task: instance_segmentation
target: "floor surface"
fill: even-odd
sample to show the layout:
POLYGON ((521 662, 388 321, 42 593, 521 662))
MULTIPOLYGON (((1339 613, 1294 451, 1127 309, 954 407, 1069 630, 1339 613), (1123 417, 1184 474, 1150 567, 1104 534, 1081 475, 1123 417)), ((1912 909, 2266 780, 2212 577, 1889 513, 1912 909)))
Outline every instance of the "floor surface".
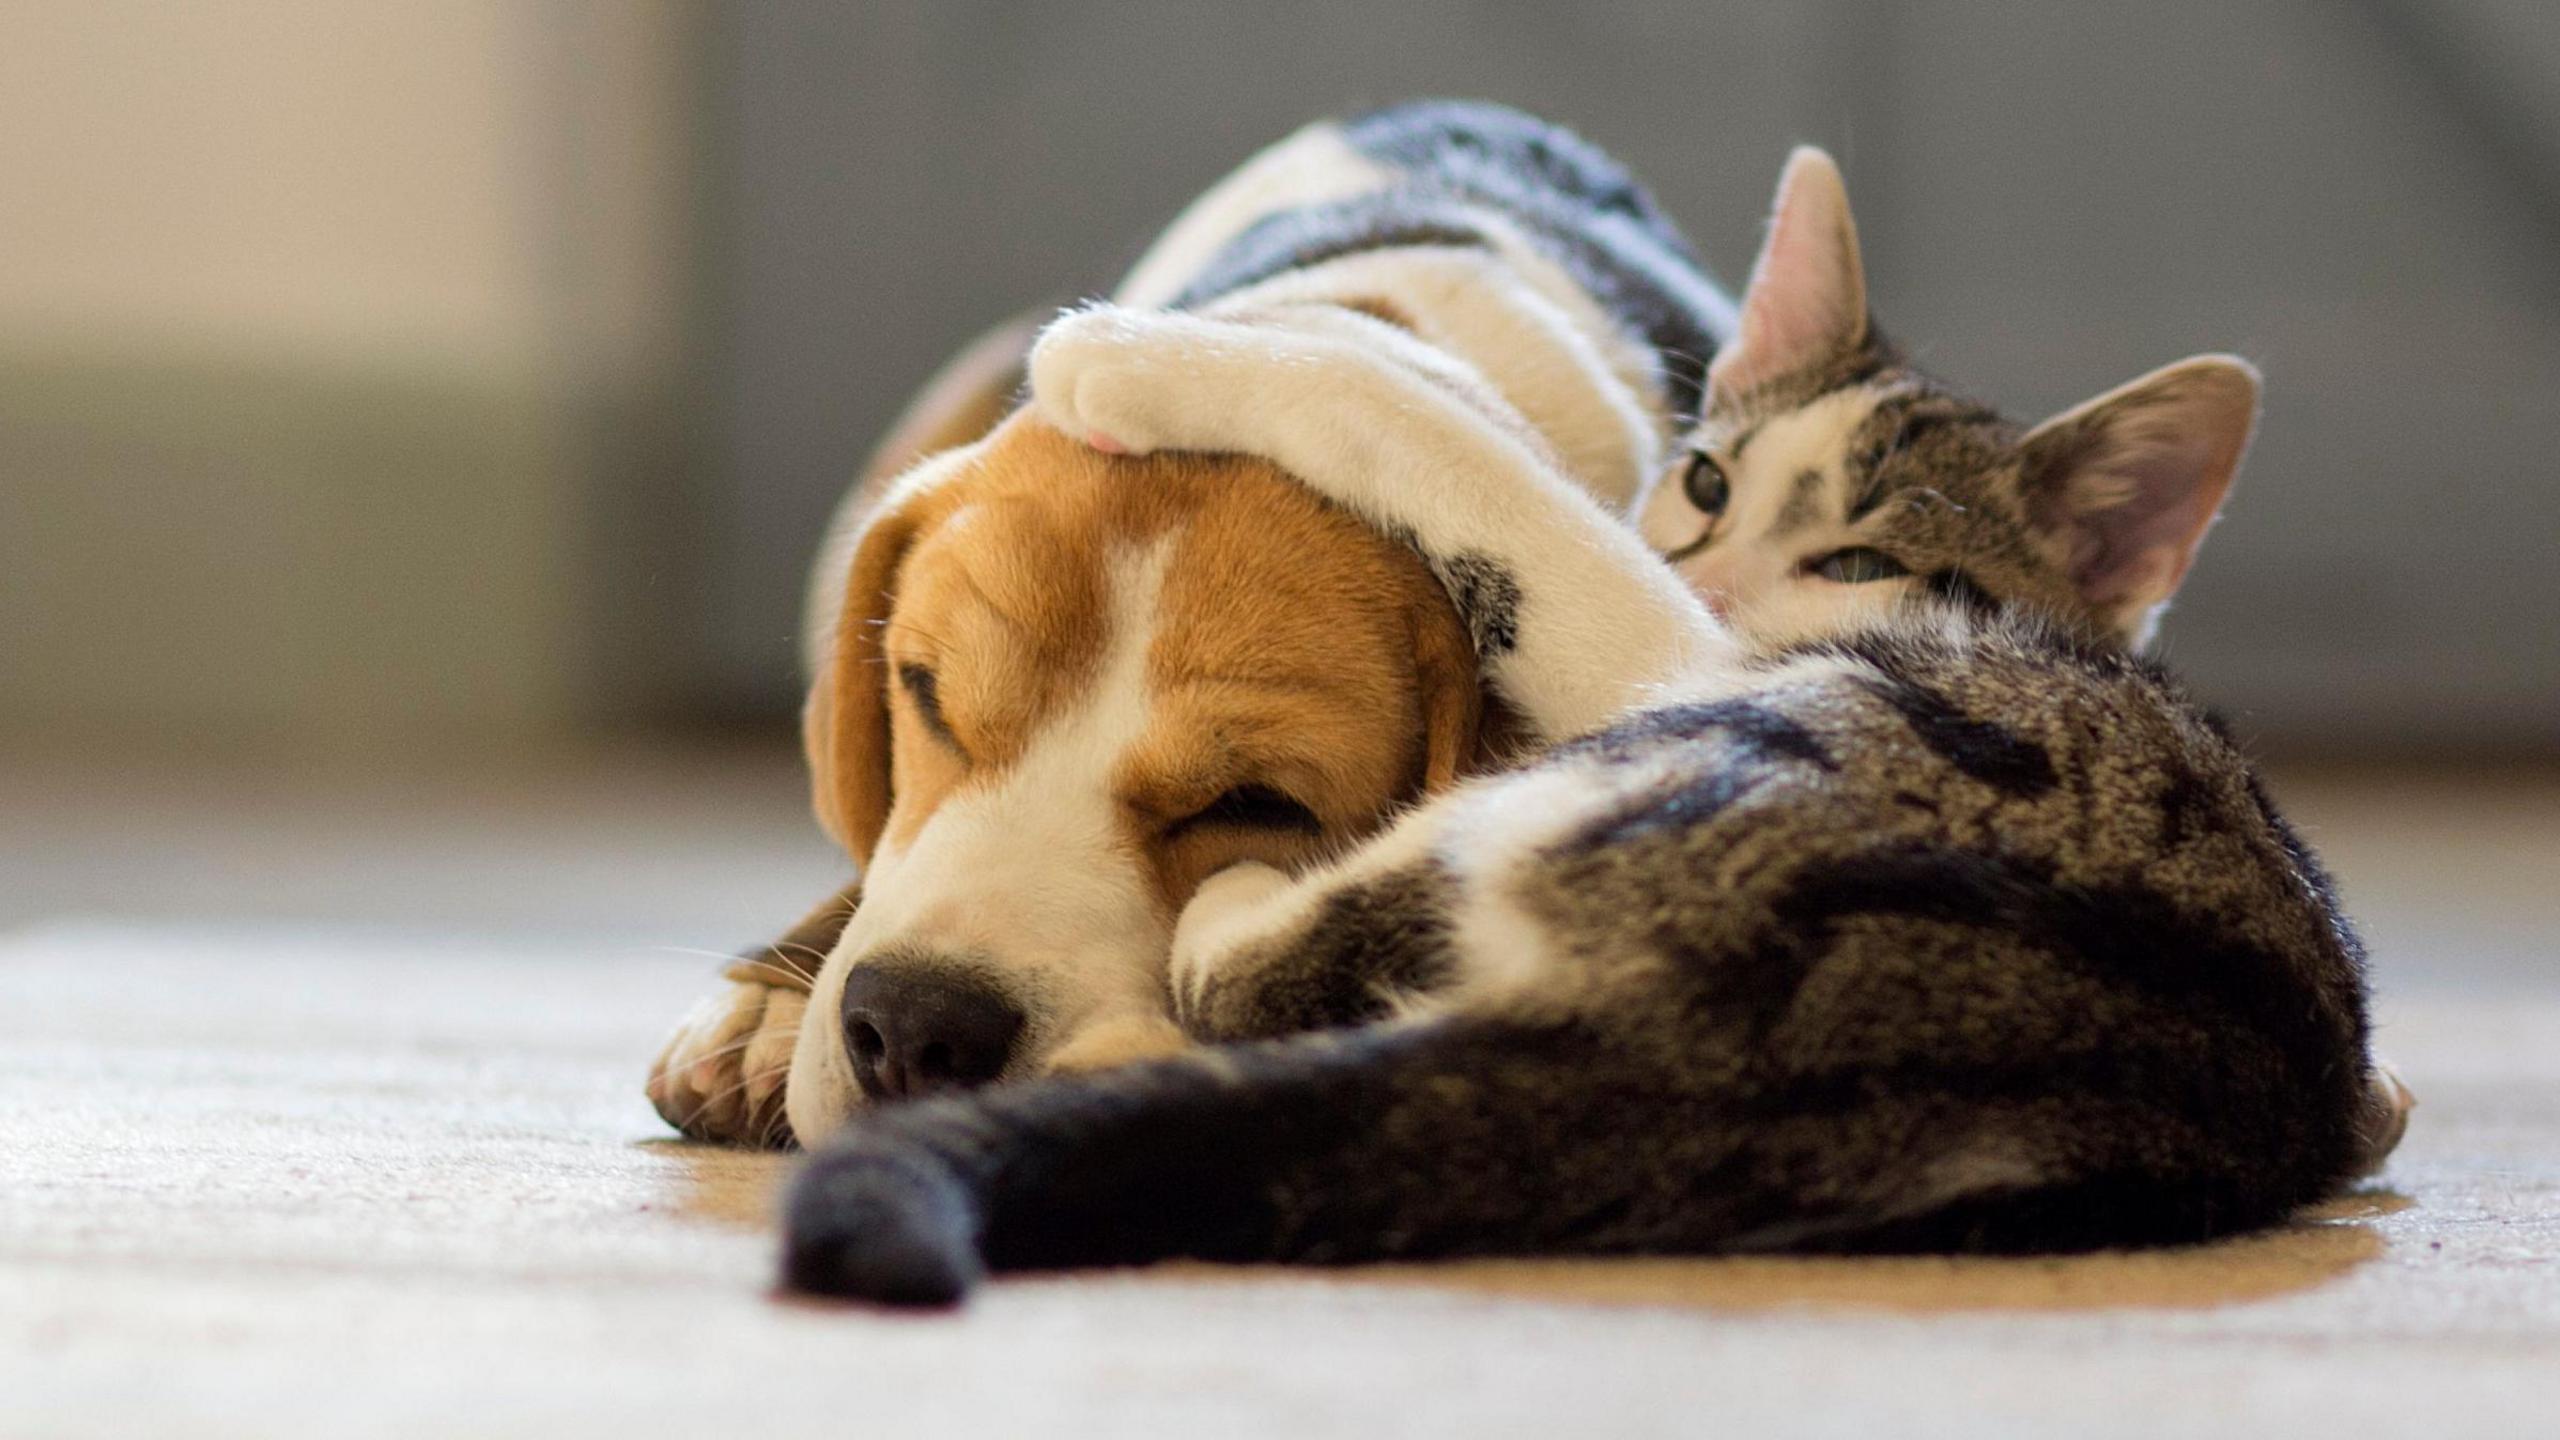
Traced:
POLYGON ((2286 1232, 2194 1251, 2063 1261, 1674 1262, 1464 1266, 1322 1274, 1194 1267, 998 1284, 956 1318, 892 1318, 774 1300, 768 1204, 782 1161, 673 1142, 639 1096, 640 1068, 711 962, 830 886, 838 868, 806 826, 788 757, 640 753, 486 775, 290 784, 193 774, 0 769, 0 1440, 53 1436, 1352 1435, 2521 1435, 2560 1426, 2560 968, 2560 779, 2546 774, 2286 773, 2277 787, 2330 855, 2373 938, 2383 1043, 2422 1099, 2409 1140, 2381 1184, 2286 1232))

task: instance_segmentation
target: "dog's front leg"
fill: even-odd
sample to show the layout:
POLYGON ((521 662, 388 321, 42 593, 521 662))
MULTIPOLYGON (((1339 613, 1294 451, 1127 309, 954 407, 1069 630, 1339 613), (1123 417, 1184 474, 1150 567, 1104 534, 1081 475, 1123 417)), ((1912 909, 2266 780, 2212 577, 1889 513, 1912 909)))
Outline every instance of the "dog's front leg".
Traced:
POLYGON ((687 1014, 650 1069, 645 1091, 659 1115, 690 1138, 774 1148, 791 1146, 793 1138, 784 1110, 787 1076, 814 974, 840 936, 858 901, 858 885, 831 898, 776 941, 724 967, 724 986, 704 998, 687 1014))

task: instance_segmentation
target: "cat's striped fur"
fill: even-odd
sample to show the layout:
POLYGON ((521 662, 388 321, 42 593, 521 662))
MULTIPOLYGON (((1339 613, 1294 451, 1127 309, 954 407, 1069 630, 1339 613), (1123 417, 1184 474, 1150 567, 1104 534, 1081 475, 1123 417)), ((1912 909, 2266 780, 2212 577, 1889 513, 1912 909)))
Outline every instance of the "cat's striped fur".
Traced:
POLYGON ((1449 377, 1398 377, 1375 336, 1356 351, 1295 335, 1271 342, 1281 363, 1247 375, 1250 326, 1114 321, 1052 331, 1033 382, 1062 427, 1135 447, 1255 449, 1418 545, 1444 576, 1507 595, 1487 678, 1550 743, 1531 761, 1433 800, 1354 855, 1304 877, 1241 866, 1204 886, 1176 936, 1172 992, 1198 1055, 868 1113, 814 1160, 792 1195, 786 1279, 798 1287, 898 1303, 947 1303, 983 1271, 1198 1258, 1340 1262, 1459 1254, 1927 1250, 2045 1251, 2200 1239, 2277 1220, 2367 1163, 2378 1126, 2358 944, 2322 873, 2228 738, 2135 648, 2177 580, 2246 438, 2255 380, 2227 362, 2196 362, 2028 432, 1919 379, 1873 337, 1841 213, 1795 214, 1784 200, 1734 344, 1718 356, 1696 449, 1723 483, 1655 501, 1647 526, 1690 564, 1732 542, 1765 562, 1720 597, 1746 639, 1664 600, 1649 580, 1560 586, 1542 568, 1590 508, 1566 483, 1526 474, 1511 497, 1554 518, 1507 543, 1455 542, 1474 488, 1528 463, 1450 420, 1447 448, 1429 452, 1449 377), (1662 672, 1624 677, 1641 703, 1592 733, 1569 736, 1517 678, 1550 626, 1613 608, 1690 636, 1662 672), (1416 447, 1413 465, 1331 466, 1321 443, 1256 434, 1246 386, 1322 385, 1345 431, 1416 447))

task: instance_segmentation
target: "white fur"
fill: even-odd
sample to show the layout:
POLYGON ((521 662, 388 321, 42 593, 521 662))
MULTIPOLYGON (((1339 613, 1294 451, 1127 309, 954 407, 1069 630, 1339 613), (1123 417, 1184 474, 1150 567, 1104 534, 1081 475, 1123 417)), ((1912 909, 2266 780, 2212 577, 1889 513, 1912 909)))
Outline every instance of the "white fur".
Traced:
POLYGON ((1202 308, 1204 316, 1239 319, 1287 305, 1332 304, 1344 296, 1386 296, 1411 323, 1415 337, 1435 349, 1465 358, 1554 452, 1566 475, 1614 512, 1627 513, 1659 465, 1665 437, 1643 394, 1652 383, 1649 351, 1632 363, 1621 353, 1631 348, 1594 304, 1574 291, 1584 314, 1554 299, 1549 286, 1529 283, 1532 268, 1554 268, 1524 244, 1519 256, 1458 247, 1409 247, 1355 254, 1248 287, 1202 308))
POLYGON ((795 1134, 808 1144, 831 1132, 861 1103, 836 1017, 847 974, 877 954, 913 948, 964 955, 992 969, 1030 1017, 1017 1066, 1074 1045, 1086 1031, 1104 1026, 1123 1038, 1146 1030, 1139 1022, 1167 1010, 1160 967, 1170 935, 1156 912, 1149 878, 1125 843, 1111 778, 1126 750, 1144 733, 1154 699, 1145 680, 1162 576, 1175 537, 1163 537, 1144 551, 1114 557, 1109 647, 1096 677, 1077 703, 1041 731, 997 783, 953 795, 903 847, 883 842, 866 874, 864 900, 819 972, 793 1058, 787 1106, 795 1134))
MULTIPOLYGON (((1173 934, 1170 964, 1171 987, 1179 1014, 1193 1013, 1204 1001, 1208 979, 1225 970, 1225 958, 1256 937, 1298 927, 1307 917, 1307 907, 1298 903, 1313 892, 1302 891, 1290 875, 1266 864, 1244 861, 1221 870, 1204 881, 1182 911, 1173 934)), ((1389 837, 1383 837, 1355 854, 1365 856, 1379 849, 1389 837)))
POLYGON ((1462 967, 1450 988, 1448 1004, 1519 1011, 1548 999, 1560 980, 1580 990, 1597 991, 1601 979, 1549 952, 1550 924, 1520 913, 1512 877, 1547 867, 1544 853, 1585 822, 1634 776, 1595 777, 1576 767, 1553 767, 1516 775, 1460 793, 1444 823, 1446 864, 1463 885, 1462 902, 1455 913, 1451 949, 1462 967))

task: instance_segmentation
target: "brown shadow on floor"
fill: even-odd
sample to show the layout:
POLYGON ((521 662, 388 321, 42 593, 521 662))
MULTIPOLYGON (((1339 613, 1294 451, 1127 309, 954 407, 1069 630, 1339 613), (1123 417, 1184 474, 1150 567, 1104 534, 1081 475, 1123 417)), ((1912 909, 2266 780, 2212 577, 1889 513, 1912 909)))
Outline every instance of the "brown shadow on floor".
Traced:
POLYGON ((683 1216, 731 1229, 767 1231, 775 1228, 782 1182, 800 1157, 799 1152, 748 1149, 666 1136, 634 1141, 634 1148, 666 1164, 673 1178, 671 1207, 683 1216))
MULTIPOLYGON (((1638 1258, 1591 1260, 1486 1260, 1368 1267, 1332 1273, 1338 1281, 1547 1302, 1734 1310, 1833 1309, 1909 1313, 2208 1308, 2273 1299, 2321 1288, 2380 1256, 2386 1243, 2371 1221, 2409 1206, 2406 1196, 2369 1189, 2314 1208, 2284 1227, 2207 1245, 2148 1251, 2023 1258, 1961 1256, 1638 1258)), ((1239 1268, 1184 1265, 1165 1273, 1229 1281, 1251 1272, 1239 1268)))

